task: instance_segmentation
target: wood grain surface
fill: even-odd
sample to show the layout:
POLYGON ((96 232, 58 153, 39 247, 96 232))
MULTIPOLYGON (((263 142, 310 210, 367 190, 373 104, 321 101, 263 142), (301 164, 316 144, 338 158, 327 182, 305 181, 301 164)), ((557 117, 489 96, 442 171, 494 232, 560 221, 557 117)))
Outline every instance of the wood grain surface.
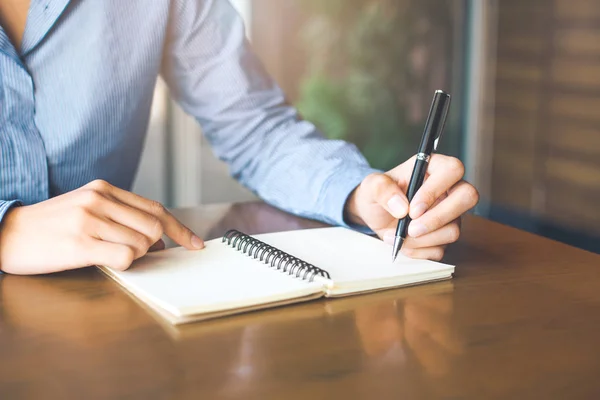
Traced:
MULTIPOLYGON (((450 248, 445 261, 456 265, 455 279, 449 281, 334 300, 324 300, 208 321, 175 328, 159 321, 94 268, 36 277, 3 276, 0 280, 0 399, 232 399, 356 399, 419 399, 442 398, 471 399, 521 398, 600 399, 600 256, 471 216, 463 221, 463 233, 459 242, 450 248)), ((206 239, 221 236, 227 229, 236 228, 251 234, 323 226, 316 222, 296 218, 261 203, 244 203, 175 211, 179 217, 206 239)))

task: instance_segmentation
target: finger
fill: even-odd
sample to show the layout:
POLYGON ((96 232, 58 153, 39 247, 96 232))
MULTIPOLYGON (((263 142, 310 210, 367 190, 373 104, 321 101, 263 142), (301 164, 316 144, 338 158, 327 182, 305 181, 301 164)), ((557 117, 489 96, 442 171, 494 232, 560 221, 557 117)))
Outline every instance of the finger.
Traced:
POLYGON ((456 158, 437 154, 434 154, 431 158, 428 168, 429 176, 424 182, 413 198, 410 204, 410 215, 412 219, 417 219, 426 212, 436 201, 441 196, 463 178, 464 174, 464 166, 460 160, 456 158))
POLYGON ((122 225, 131 229, 147 237, 149 242, 148 247, 159 240, 163 234, 163 228, 159 219, 141 210, 120 202, 111 198, 111 199, 102 205, 104 217, 116 224, 122 225))
MULTIPOLYGON (((417 237, 407 237, 404 245, 409 248, 420 248, 433 247, 450 244, 456 242, 460 236, 460 227, 459 222, 460 218, 459 218, 442 227, 430 233, 417 237)), ((409 225, 409 231, 410 229, 410 223, 409 225)))
POLYGON ((398 219, 404 217, 408 211, 408 202, 405 196, 396 182, 391 176, 384 174, 371 174, 366 178, 364 183, 367 194, 368 192, 372 197, 372 201, 378 204, 382 207, 394 217, 398 219))
MULTIPOLYGON (((417 156, 415 154, 409 159, 387 172, 397 182, 400 187, 406 188, 409 186, 409 182, 412 172, 414 168, 417 156)), ((428 171, 426 171, 425 178, 426 180, 428 176, 428 171)))
POLYGON ((442 245, 440 246, 421 248, 416 248, 402 247, 401 252, 406 256, 410 258, 417 259, 423 259, 435 261, 441 261, 444 255, 446 246, 442 245))
POLYGON ((103 266, 118 270, 123 271, 130 267, 135 258, 135 250, 127 245, 90 238, 84 243, 84 247, 88 256, 86 265, 94 265, 103 266))
POLYGON ((151 246, 148 250, 148 252, 151 252, 163 250, 166 248, 165 242, 161 239, 158 240, 158 241, 151 246))
POLYGON ((130 228, 150 238, 152 244, 157 241, 163 236, 163 230, 162 225, 159 219, 150 214, 145 212, 137 207, 132 206, 116 199, 113 193, 120 189, 116 188, 104 181, 98 180, 86 185, 86 190, 82 192, 84 203, 90 211, 100 219, 108 219, 116 223, 130 228))
POLYGON ((117 200, 134 208, 137 208, 157 218, 160 222, 165 234, 178 244, 189 249, 200 249, 204 247, 204 242, 189 229, 180 222, 160 203, 146 199, 138 195, 115 187, 111 187, 109 193, 117 200))
POLYGON ((408 232, 411 237, 419 237, 437 230, 459 217, 477 204, 479 196, 476 189, 465 181, 461 181, 452 188, 447 198, 442 201, 435 207, 429 210, 419 218, 412 221, 409 225, 408 232))
POLYGON ((429 207, 428 210, 430 210, 436 207, 437 205, 448 197, 448 192, 443 192, 441 196, 440 195, 434 203, 434 204, 429 207))
MULTIPOLYGON (((459 239, 460 231, 459 218, 449 224, 435 231, 416 238, 408 236, 403 243, 403 247, 416 249, 419 248, 433 247, 450 244, 455 242, 459 239)), ((389 244, 393 244, 395 237, 395 230, 390 229, 385 232, 384 237, 384 241, 389 244)))
POLYGON ((95 224, 95 231, 92 236, 101 240, 118 244, 124 244, 134 249, 135 253, 134 258, 136 259, 141 257, 147 253, 154 240, 138 231, 110 220, 104 219, 99 219, 95 224))

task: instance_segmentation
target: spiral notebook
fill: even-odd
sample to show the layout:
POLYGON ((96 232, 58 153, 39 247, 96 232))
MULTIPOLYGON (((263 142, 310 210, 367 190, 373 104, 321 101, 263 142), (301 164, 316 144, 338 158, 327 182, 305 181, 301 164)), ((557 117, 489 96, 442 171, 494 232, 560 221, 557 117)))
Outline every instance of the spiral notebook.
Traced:
POLYGON ((174 248, 148 254, 135 262, 127 271, 117 271, 104 267, 100 269, 120 284, 136 298, 173 324, 178 324, 317 299, 321 297, 338 297, 452 278, 454 266, 432 261, 412 259, 399 255, 395 262, 391 263, 391 247, 376 238, 342 227, 333 227, 281 232, 251 236, 235 230, 228 231, 222 238, 207 241, 205 249, 197 251, 174 248))

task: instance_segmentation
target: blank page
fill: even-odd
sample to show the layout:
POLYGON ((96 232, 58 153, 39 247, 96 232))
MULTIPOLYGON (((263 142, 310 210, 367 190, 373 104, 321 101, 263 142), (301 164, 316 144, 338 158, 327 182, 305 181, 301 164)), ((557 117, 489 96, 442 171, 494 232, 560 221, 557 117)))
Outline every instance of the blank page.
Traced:
POLYGON ((127 289, 143 300, 176 316, 214 312, 258 305, 306 296, 323 291, 323 283, 303 281, 286 275, 237 251, 218 240, 207 241, 205 249, 191 252, 180 247, 148 254, 136 262, 126 271, 122 272, 103 269, 127 289))
POLYGON ((411 259, 400 254, 393 264, 391 260, 392 247, 378 239, 352 230, 339 227, 292 231, 271 234, 255 235, 256 238, 329 272, 333 281, 333 287, 329 290, 328 294, 333 296, 405 285, 434 280, 449 278, 454 270, 453 266, 431 261, 411 259))

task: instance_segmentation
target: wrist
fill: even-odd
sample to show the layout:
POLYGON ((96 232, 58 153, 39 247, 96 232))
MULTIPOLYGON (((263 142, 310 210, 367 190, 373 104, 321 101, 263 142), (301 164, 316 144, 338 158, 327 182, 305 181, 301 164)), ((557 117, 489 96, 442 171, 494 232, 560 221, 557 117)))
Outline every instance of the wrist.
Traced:
POLYGON ((361 217, 359 212, 359 208, 357 202, 357 196, 356 194, 360 187, 360 184, 351 192, 346 201, 344 208, 344 218, 345 222, 349 225, 356 225, 365 226, 365 222, 361 217))
MULTIPOLYGON (((342 165, 338 170, 332 171, 330 176, 323 185, 317 201, 316 209, 320 220, 334 226, 348 226, 349 219, 346 218, 347 205, 355 200, 350 200, 351 194, 363 181, 365 177, 377 171, 367 166, 361 165, 342 165)), ((355 207, 352 205, 348 208, 352 210, 352 221, 359 215, 354 213, 355 207)))

